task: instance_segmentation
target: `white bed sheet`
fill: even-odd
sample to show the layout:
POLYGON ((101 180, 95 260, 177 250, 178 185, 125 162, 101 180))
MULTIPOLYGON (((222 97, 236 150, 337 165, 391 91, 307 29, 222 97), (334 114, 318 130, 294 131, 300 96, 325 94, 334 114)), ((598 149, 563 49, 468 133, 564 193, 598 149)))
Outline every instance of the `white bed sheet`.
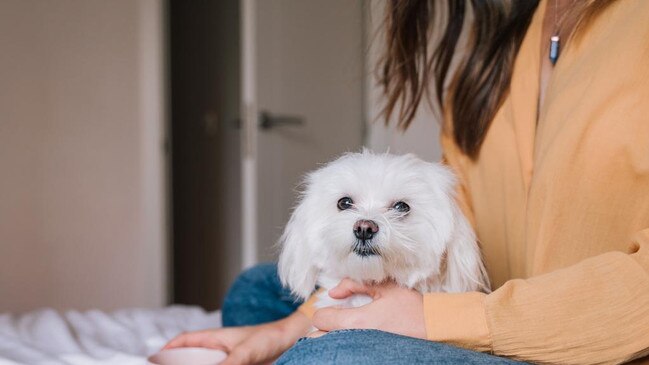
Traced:
POLYGON ((181 332, 217 327, 221 326, 220 312, 206 312, 199 308, 187 306, 173 306, 160 309, 126 309, 108 313, 96 310, 83 312, 71 311, 60 313, 51 309, 45 309, 20 315, 0 314, 0 365, 26 364, 31 365, 90 365, 121 364, 125 365, 146 364, 146 357, 156 352, 170 339, 181 332))

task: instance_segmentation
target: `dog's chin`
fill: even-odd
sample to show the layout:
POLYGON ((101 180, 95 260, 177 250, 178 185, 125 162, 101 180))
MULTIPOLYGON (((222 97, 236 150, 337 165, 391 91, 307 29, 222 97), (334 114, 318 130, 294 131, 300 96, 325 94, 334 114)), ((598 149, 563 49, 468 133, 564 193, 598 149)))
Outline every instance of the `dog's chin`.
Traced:
POLYGON ((381 255, 377 252, 373 250, 369 249, 356 249, 352 251, 357 256, 365 258, 375 256, 379 256, 381 255))
POLYGON ((367 258, 375 256, 381 256, 380 251, 376 245, 371 243, 367 244, 362 244, 358 242, 352 246, 352 253, 360 257, 367 258))

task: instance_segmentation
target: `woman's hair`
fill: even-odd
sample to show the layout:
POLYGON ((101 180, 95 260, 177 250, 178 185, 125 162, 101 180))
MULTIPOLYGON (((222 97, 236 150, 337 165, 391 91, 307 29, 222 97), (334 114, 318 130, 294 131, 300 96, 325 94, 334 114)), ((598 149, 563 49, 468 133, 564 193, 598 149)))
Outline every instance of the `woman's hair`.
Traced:
MULTIPOLYGON (((390 0, 386 6, 385 35, 387 43, 379 66, 380 80, 387 98, 384 113, 387 122, 399 104, 397 126, 405 130, 413 119, 423 97, 429 95, 429 82, 434 81, 434 91, 441 109, 451 117, 454 140, 462 151, 472 158, 476 158, 491 122, 508 93, 515 58, 540 0, 447 0, 445 4, 442 0, 390 0), (473 15, 466 55, 449 79, 449 72, 470 5, 473 15), (429 54, 429 42, 433 25, 438 29, 443 28, 439 41, 433 52, 429 54), (443 92, 448 79, 451 83, 448 92, 443 92), (434 20, 444 22, 443 26, 432 24, 434 20)), ((579 11, 580 17, 575 30, 580 32, 611 0, 582 0, 574 11, 579 11)))

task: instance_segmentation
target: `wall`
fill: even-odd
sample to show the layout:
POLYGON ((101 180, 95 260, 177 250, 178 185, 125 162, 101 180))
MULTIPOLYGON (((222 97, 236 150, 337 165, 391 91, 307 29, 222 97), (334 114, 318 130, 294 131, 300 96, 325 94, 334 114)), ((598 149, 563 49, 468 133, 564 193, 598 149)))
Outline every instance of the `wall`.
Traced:
POLYGON ((25 311, 40 307, 109 309, 127 306, 160 306, 166 301, 165 168, 163 150, 164 126, 162 2, 154 0, 117 0, 105 1, 67 0, 47 1, 3 0, 0 4, 0 156, 0 311, 25 311))

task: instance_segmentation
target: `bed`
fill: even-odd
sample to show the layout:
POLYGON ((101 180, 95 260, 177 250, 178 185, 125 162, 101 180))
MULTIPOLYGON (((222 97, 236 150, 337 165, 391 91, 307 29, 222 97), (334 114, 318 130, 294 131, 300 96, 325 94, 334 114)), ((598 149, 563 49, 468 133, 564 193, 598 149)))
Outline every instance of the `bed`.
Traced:
POLYGON ((206 312, 199 308, 187 306, 171 306, 160 309, 125 309, 108 313, 96 310, 58 312, 51 309, 45 309, 20 315, 0 314, 0 365, 28 364, 33 365, 79 365, 112 364, 128 365, 145 364, 147 356, 156 352, 171 338, 183 331, 188 331, 219 327, 221 323, 220 312, 206 312))

